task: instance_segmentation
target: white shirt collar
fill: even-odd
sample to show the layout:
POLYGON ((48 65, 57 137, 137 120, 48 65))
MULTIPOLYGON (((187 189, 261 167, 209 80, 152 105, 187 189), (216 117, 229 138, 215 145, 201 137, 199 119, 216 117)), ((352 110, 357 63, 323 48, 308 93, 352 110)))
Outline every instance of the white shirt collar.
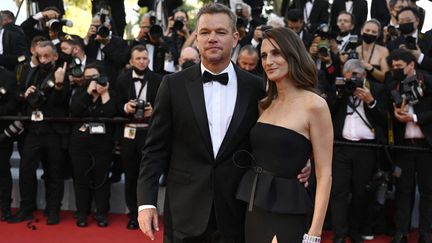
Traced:
POLYGON ((138 78, 143 79, 144 77, 144 75, 141 76, 137 74, 133 69, 132 72, 132 78, 138 78))

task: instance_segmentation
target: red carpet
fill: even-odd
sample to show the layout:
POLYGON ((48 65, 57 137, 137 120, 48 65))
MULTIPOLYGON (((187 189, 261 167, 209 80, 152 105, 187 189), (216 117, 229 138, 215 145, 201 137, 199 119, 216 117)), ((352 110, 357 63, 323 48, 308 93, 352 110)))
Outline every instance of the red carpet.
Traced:
MULTIPOLYGON (((59 225, 49 226, 45 224, 45 218, 40 210, 35 215, 39 222, 32 222, 36 229, 33 231, 31 225, 26 222, 15 224, 9 224, 4 222, 0 222, 0 243, 73 243, 105 243, 109 242, 134 243, 148 243, 153 242, 158 243, 162 243, 162 232, 158 232, 155 241, 151 241, 138 230, 132 231, 125 228, 128 219, 126 215, 122 214, 109 214, 109 226, 106 228, 98 228, 94 219, 89 217, 89 226, 86 228, 80 228, 76 227, 72 212, 61 212, 61 221, 59 225)), ((371 243, 386 243, 390 242, 391 238, 387 236, 378 236, 373 240, 364 242, 371 243)), ((323 236, 323 243, 332 243, 331 233, 327 232, 323 236)), ((417 236, 411 233, 409 242, 413 243, 417 242, 417 236)))

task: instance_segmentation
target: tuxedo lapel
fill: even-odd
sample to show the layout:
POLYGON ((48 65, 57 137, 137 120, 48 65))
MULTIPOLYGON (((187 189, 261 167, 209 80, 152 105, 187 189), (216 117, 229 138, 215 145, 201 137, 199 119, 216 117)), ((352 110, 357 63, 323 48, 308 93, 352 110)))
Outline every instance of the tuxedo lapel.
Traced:
POLYGON ((191 74, 188 80, 185 81, 186 88, 198 126, 206 146, 213 159, 214 157, 212 145, 208 122, 204 96, 203 84, 201 80, 202 79, 201 74, 200 65, 196 65, 189 68, 191 74))
POLYGON ((217 155, 216 160, 226 151, 233 139, 236 133, 240 127, 248 105, 249 97, 252 93, 249 89, 248 80, 246 80, 242 72, 234 65, 236 71, 237 77, 237 93, 236 102, 232 118, 229 126, 217 155))

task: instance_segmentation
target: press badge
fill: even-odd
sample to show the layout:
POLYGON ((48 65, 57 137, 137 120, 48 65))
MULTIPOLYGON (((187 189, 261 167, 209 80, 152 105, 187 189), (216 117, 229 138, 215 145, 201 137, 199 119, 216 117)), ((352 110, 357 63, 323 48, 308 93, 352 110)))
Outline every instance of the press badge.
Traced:
POLYGON ((34 121, 43 121, 43 115, 42 111, 36 110, 37 111, 33 111, 31 116, 31 120, 34 121))
POLYGON ((136 133, 136 128, 132 127, 125 126, 124 131, 124 138, 133 139, 135 139, 136 133))
POLYGON ((105 129, 105 124, 101 123, 89 123, 89 133, 92 134, 105 134, 106 130, 105 129))

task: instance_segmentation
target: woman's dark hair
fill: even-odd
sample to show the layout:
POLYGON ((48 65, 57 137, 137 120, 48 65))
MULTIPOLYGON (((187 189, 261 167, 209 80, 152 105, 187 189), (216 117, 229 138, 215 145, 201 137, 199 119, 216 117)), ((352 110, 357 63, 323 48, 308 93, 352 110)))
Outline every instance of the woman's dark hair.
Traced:
MULTIPOLYGON (((264 31, 264 39, 269 40, 272 45, 276 48, 276 42, 279 47, 276 49, 279 49, 283 58, 288 62, 288 78, 293 82, 296 87, 316 93, 317 93, 316 86, 318 82, 316 65, 308 53, 300 37, 293 31, 284 27, 274 28, 264 31)), ((265 72, 264 73, 264 81, 268 83, 267 97, 260 104, 261 108, 265 109, 269 107, 272 102, 277 96, 277 91, 275 82, 269 80, 265 72)))

